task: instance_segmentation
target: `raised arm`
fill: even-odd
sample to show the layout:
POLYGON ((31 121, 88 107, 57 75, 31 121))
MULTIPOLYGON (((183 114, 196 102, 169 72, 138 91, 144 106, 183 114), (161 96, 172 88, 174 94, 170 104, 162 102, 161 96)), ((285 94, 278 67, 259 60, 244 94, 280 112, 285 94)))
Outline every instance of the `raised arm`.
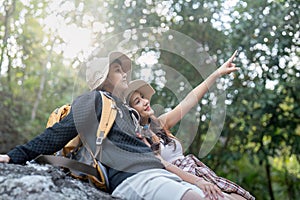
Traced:
POLYGON ((180 121, 186 113, 190 111, 199 101, 220 76, 233 72, 239 69, 234 65, 233 61, 237 53, 237 51, 235 51, 231 57, 222 65, 215 71, 204 81, 190 92, 174 109, 160 116, 159 117, 159 118, 166 127, 166 128, 170 129, 180 121))

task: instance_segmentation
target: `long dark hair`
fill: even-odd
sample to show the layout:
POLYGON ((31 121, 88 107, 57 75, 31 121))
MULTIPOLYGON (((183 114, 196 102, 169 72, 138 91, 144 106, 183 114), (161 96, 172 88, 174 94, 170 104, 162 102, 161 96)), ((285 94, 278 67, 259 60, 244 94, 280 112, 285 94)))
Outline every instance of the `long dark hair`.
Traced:
POLYGON ((166 145, 173 141, 172 138, 176 138, 171 133, 162 123, 158 118, 153 115, 152 117, 151 115, 150 127, 151 131, 153 131, 158 138, 154 138, 154 140, 159 140, 160 137, 163 140, 163 144, 166 145))

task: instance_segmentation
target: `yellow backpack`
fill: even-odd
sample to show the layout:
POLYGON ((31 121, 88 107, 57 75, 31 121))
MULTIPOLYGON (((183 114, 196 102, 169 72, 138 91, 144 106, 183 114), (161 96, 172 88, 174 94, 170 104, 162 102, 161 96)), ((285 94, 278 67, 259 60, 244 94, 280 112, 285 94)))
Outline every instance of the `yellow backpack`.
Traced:
MULTIPOLYGON (((70 172, 70 175, 76 178, 89 181, 92 185, 101 190, 105 191, 109 191, 109 183, 106 169, 96 158, 98 152, 94 153, 88 148, 83 149, 84 145, 78 135, 73 139, 66 144, 61 150, 53 155, 40 155, 34 160, 38 163, 43 164, 50 164, 55 166, 62 167, 70 172)), ((114 100, 108 97, 101 92, 100 91, 102 99, 102 113, 100 121, 97 132, 97 149, 101 149, 102 142, 108 134, 113 124, 117 114, 116 106, 114 100)), ((50 115, 47 123, 47 127, 51 127, 56 123, 60 121, 66 116, 68 115, 71 109, 71 105, 67 104, 54 110, 50 115)))

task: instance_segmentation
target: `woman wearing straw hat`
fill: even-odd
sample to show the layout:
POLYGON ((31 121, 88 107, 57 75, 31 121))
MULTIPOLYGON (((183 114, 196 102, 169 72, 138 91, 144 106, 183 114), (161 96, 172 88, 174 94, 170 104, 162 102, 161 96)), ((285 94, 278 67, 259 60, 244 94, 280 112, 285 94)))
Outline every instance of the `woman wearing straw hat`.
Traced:
POLYGON ((184 200, 193 199, 207 199, 201 189, 184 181, 179 177, 172 173, 168 172, 163 164, 155 155, 151 149, 141 140, 136 135, 137 124, 135 124, 134 115, 130 109, 124 103, 124 93, 128 86, 131 68, 131 61, 125 54, 118 52, 111 52, 108 57, 102 58, 93 57, 87 64, 86 78, 91 91, 79 96, 72 104, 71 112, 62 120, 51 127, 46 129, 39 135, 27 143, 16 147, 10 151, 5 155, 0 155, 0 162, 5 162, 19 164, 24 164, 41 154, 53 154, 59 150, 80 133, 80 134, 93 152, 95 148, 96 133, 101 116, 102 107, 101 92, 115 101, 118 112, 113 125, 107 137, 103 142, 102 146, 101 157, 96 158, 103 163, 107 169, 110 186, 110 192, 113 197, 130 200, 135 199, 147 199, 145 200, 160 199, 184 200))
POLYGON ((222 177, 218 177, 215 173, 192 154, 185 156, 183 155, 182 146, 179 140, 171 134, 170 129, 177 124, 190 109, 195 106, 213 84, 217 78, 224 74, 228 74, 238 69, 233 62, 237 52, 235 52, 230 59, 226 62, 218 69, 208 77, 205 81, 190 92, 185 99, 172 110, 159 116, 158 118, 154 116, 154 112, 151 108, 150 101, 152 96, 155 92, 151 85, 142 80, 135 80, 129 83, 129 87, 125 93, 127 103, 138 112, 140 116, 141 134, 140 136, 144 142, 150 146, 156 153, 157 151, 164 163, 169 163, 167 170, 171 171, 176 170, 179 177, 181 172, 176 168, 179 168, 194 175, 190 179, 190 183, 195 183, 207 194, 219 193, 221 189, 224 192, 229 193, 236 199, 246 199, 251 200, 255 199, 250 193, 238 185, 222 177), (209 187, 211 182, 213 185, 219 187, 209 187))

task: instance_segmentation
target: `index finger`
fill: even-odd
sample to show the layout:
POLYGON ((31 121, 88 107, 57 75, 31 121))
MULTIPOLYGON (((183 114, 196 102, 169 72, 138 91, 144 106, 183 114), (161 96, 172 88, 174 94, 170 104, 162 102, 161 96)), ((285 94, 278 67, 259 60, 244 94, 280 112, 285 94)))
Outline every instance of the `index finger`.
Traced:
POLYGON ((231 56, 229 60, 232 61, 233 61, 236 56, 236 55, 238 52, 236 49, 235 51, 232 56, 231 56))

